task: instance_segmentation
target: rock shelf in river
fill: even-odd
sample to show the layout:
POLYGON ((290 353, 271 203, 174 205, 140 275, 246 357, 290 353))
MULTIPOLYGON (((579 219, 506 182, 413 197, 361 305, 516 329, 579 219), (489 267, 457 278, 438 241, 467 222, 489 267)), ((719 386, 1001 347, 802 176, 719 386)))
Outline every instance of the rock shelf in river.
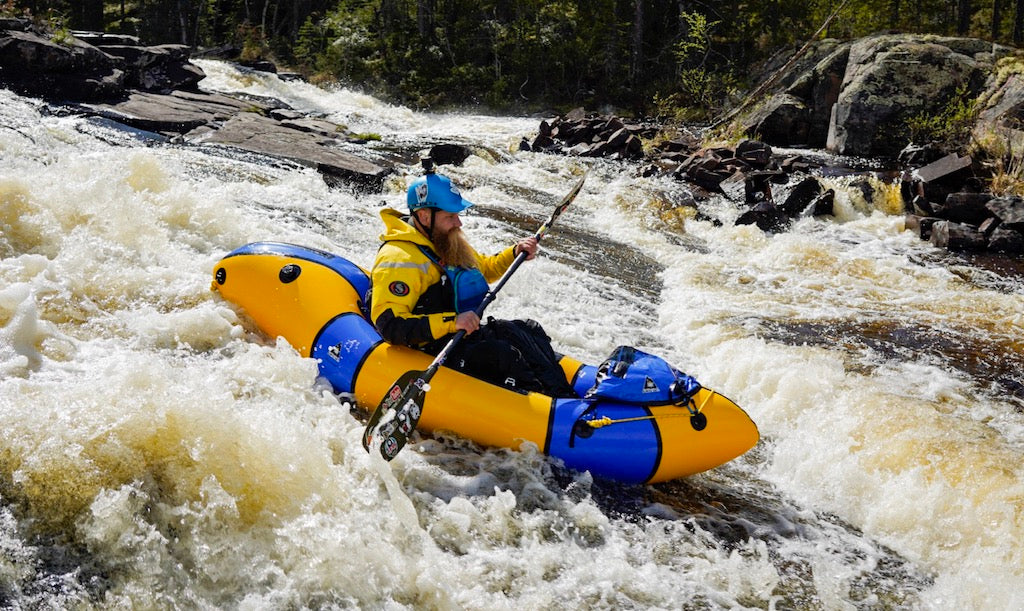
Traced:
POLYGON ((317 169, 328 184, 378 190, 391 170, 340 148, 339 144, 359 142, 341 127, 323 119, 306 119, 280 112, 280 106, 272 101, 242 99, 199 91, 198 84, 205 76, 202 70, 189 62, 189 48, 183 45, 142 46, 134 37, 81 32, 55 39, 52 33, 39 30, 27 19, 0 19, 0 84, 19 94, 39 98, 82 114, 98 116, 133 129, 143 130, 200 146, 222 146, 282 159, 317 169))
MULTIPOLYGON (((622 131, 652 139, 652 133, 619 117, 602 116, 577 109, 565 115, 541 122, 533 142, 521 149, 586 157, 637 158, 646 163, 642 172, 674 177, 690 186, 689 194, 678 206, 698 208, 713 194, 723 195, 743 209, 735 224, 753 224, 767 232, 785 232, 796 218, 832 215, 835 192, 820 184, 813 171, 818 165, 794 154, 778 155, 769 144, 748 138, 735 146, 703 146, 699 139, 686 132, 664 139, 635 156, 612 135, 622 131), (773 196, 773 184, 777 191, 788 190, 788 195, 781 203, 773 196)), ((966 252, 986 251, 1017 256, 1024 255, 1024 200, 1018 197, 999 197, 984 190, 972 157, 953 154, 938 157, 925 147, 908 147, 895 163, 903 165, 900 182, 907 227, 939 247, 966 252)))

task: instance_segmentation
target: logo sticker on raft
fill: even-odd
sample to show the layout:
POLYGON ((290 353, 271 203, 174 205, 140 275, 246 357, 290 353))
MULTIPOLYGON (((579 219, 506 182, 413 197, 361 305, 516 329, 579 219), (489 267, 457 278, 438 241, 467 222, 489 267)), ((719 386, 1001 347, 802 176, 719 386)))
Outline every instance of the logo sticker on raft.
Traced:
POLYGON ((392 294, 399 297, 403 297, 408 295, 410 291, 409 286, 405 283, 401 281, 395 281, 389 284, 389 289, 392 294))

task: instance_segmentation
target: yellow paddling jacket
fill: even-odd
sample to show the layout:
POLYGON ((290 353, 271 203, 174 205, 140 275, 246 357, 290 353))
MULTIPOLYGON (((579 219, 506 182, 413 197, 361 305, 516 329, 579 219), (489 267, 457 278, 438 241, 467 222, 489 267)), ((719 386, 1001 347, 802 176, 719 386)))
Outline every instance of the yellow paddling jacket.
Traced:
MULTIPOLYGON (((438 257, 430 240, 409 223, 402 213, 393 209, 384 209, 379 213, 387 229, 380 237, 383 243, 376 256, 371 274, 371 319, 385 340, 391 343, 422 348, 455 332, 456 320, 454 289, 448 281, 447 275, 436 261, 438 257)), ((479 270, 488 282, 495 282, 508 268, 514 259, 515 245, 494 255, 483 257, 474 250, 479 270)))

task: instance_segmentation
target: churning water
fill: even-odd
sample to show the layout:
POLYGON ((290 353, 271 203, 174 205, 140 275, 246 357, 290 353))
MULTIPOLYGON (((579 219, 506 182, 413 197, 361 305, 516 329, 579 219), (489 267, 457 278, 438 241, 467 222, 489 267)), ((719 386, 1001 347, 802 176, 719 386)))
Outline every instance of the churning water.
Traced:
POLYGON ((310 169, 189 145, 157 144, 82 118, 51 114, 41 105, 0 90, 0 606, 15 608, 325 608, 558 609, 566 608, 1009 609, 1024 608, 1024 287, 1013 271, 940 253, 905 230, 884 184, 869 204, 839 178, 836 219, 803 219, 781 236, 730 223, 739 212, 723 200, 706 208, 723 224, 691 219, 667 226, 659 212, 684 186, 666 178, 641 178, 630 164, 509 151, 537 129, 537 119, 419 113, 346 90, 329 92, 204 61, 206 89, 275 97, 359 131, 381 135, 358 152, 403 168, 378 195, 331 189, 310 169), (209 288, 212 267, 227 251, 256 240, 288 241, 336 252, 368 267, 376 251, 381 205, 399 206, 417 151, 441 140, 470 144, 477 154, 450 172, 476 206, 465 227, 481 251, 495 250, 534 230, 585 167, 592 171, 583 192, 544 242, 541 256, 518 271, 489 313, 541 320, 559 350, 594 363, 624 343, 661 355, 746 408, 764 436, 755 450, 721 468, 683 481, 646 487, 621 486, 562 469, 534 449, 490 451, 449 436, 421 438, 387 467, 372 462, 359 443, 365 417, 318 384, 316 364, 259 332, 209 288))

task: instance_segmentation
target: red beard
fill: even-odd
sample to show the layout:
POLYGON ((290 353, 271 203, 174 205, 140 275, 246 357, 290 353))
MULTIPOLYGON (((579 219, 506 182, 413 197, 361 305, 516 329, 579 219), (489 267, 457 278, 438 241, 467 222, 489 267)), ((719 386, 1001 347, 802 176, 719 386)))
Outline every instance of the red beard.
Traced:
POLYGON ((468 268, 478 268, 478 262, 476 253, 465 238, 460 228, 454 228, 443 235, 435 231, 433 242, 442 263, 454 266, 468 268))

